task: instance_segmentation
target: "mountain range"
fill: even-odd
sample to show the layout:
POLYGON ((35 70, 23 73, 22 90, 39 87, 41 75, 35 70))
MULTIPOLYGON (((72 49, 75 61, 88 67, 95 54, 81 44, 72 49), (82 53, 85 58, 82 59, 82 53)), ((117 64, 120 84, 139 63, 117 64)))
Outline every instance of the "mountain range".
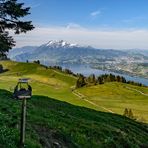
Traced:
POLYGON ((51 63, 49 64, 66 63, 96 63, 102 61, 114 61, 114 59, 118 57, 119 58, 124 56, 128 56, 127 52, 118 50, 114 50, 110 49, 106 50, 102 49, 97 49, 90 46, 81 46, 77 44, 71 44, 66 42, 62 40, 58 41, 50 41, 47 43, 37 47, 38 46, 27 46, 20 48, 15 48, 10 51, 8 55, 10 58, 11 59, 17 61, 25 61, 27 60, 31 61, 35 60, 39 60, 42 62, 51 63))
POLYGON ((83 46, 76 44, 71 44, 66 42, 62 40, 58 41, 52 41, 52 40, 47 43, 40 46, 27 46, 20 48, 15 48, 10 51, 8 55, 8 56, 11 60, 24 62, 28 61, 30 62, 38 60, 40 60, 40 63, 48 66, 52 66, 56 65, 68 68, 67 65, 71 65, 72 67, 75 65, 87 65, 92 68, 95 69, 106 70, 123 74, 127 74, 133 76, 138 76, 148 78, 148 52, 147 50, 137 49, 119 50, 107 49, 97 49, 90 46, 83 46))

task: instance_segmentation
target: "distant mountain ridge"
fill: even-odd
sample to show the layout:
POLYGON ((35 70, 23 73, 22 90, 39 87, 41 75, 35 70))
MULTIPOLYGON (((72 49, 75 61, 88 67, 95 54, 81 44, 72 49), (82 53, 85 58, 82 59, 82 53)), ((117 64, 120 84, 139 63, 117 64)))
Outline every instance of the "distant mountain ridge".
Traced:
POLYGON ((8 55, 12 60, 20 61, 24 61, 29 60, 31 61, 39 59, 42 63, 43 62, 56 64, 57 63, 84 63, 97 62, 97 60, 103 60, 105 59, 112 60, 116 57, 125 56, 127 55, 127 53, 123 51, 109 49, 107 50, 100 49, 96 49, 90 46, 81 46, 77 44, 71 44, 66 42, 62 40, 58 41, 51 41, 53 40, 49 41, 49 42, 38 47, 32 46, 27 46, 20 48, 16 48, 11 50, 8 55))
POLYGON ((21 48, 15 48, 9 51, 8 56, 12 59, 16 59, 13 57, 16 57, 23 54, 29 54, 30 52, 30 54, 38 47, 36 46, 25 46, 21 48))

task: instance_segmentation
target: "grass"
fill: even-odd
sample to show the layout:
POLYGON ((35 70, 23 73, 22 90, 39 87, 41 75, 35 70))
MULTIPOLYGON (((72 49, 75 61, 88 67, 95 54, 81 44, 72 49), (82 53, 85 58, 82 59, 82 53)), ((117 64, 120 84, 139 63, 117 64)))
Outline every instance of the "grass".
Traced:
POLYGON ((119 114, 123 114, 125 108, 131 108, 133 112, 137 119, 141 120, 142 119, 143 121, 148 122, 148 97, 141 94, 140 93, 133 90, 129 90, 128 87, 143 91, 144 93, 148 92, 148 88, 135 86, 130 85, 121 83, 113 82, 115 83, 107 83, 103 85, 99 85, 88 87, 86 87, 78 89, 79 92, 85 95, 86 98, 94 103, 102 106, 113 111, 114 112, 119 114))
POLYGON ((72 93, 71 88, 71 87, 75 85, 76 81, 77 78, 70 75, 68 75, 57 70, 50 69, 46 69, 46 68, 41 66, 37 64, 31 63, 21 63, 9 61, 1 61, 0 64, 2 64, 3 65, 5 69, 10 69, 7 72, 0 74, 0 87, 9 91, 13 91, 14 88, 19 78, 26 77, 31 79, 30 82, 31 85, 33 89, 33 94, 36 95, 41 95, 48 96, 53 98, 57 98, 59 100, 68 102, 72 104, 82 106, 86 106, 86 107, 95 109, 97 108, 81 99, 80 99, 72 93))
POLYGON ((8 71, 4 73, 0 74, 0 127, 0 147, 8 147, 13 148, 18 147, 20 118, 20 111, 21 101, 19 101, 12 99, 12 92, 19 78, 26 77, 30 78, 30 83, 33 89, 33 98, 27 102, 27 124, 26 147, 34 147, 38 148, 43 147, 56 147, 58 143, 61 147, 94 147, 107 147, 130 147, 136 148, 148 145, 148 130, 147 124, 139 123, 125 117, 121 116, 125 108, 131 108, 135 116, 139 119, 148 122, 148 111, 147 106, 148 102, 147 97, 133 90, 129 90, 127 87, 133 88, 141 91, 147 93, 148 88, 119 83, 109 83, 77 89, 76 91, 84 95, 84 98, 79 97, 74 94, 71 89, 75 84, 77 78, 59 71, 52 69, 47 69, 44 67, 37 64, 29 63, 20 63, 9 61, 0 62, 8 71), (107 113, 103 108, 104 108, 111 110, 116 114, 107 113), (91 104, 87 101, 93 102, 91 104), (99 112, 104 111, 106 112, 99 112))
MULTIPOLYGON (((86 108, 76 106, 47 97, 40 96, 34 95, 31 100, 27 100, 27 118, 26 141, 26 147, 56 147, 56 143, 62 147, 83 147, 87 148, 94 147, 92 148, 105 147, 119 147, 123 148, 126 147, 133 148, 145 146, 147 145, 148 138, 148 134, 147 125, 136 122, 135 121, 119 115, 109 113, 101 112, 86 108)), ((13 148, 18 147, 19 136, 19 132, 20 110, 21 102, 13 99, 10 97, 12 96, 11 92, 4 90, 0 90, 0 115, 0 146, 13 148)))
POLYGON ((148 93, 148 88, 119 83, 114 82, 101 85, 92 86, 88 87, 84 87, 80 89, 77 89, 77 91, 83 94, 88 100, 99 106, 96 106, 80 98, 72 93, 71 87, 75 85, 77 78, 54 69, 47 69, 44 67, 37 64, 31 63, 21 63, 9 61, 2 61, 0 62, 5 68, 10 70, 0 75, 0 87, 9 91, 13 91, 14 88, 19 78, 23 77, 27 77, 31 79, 30 82, 33 88, 33 95, 41 95, 46 96, 70 103, 75 105, 88 107, 96 110, 105 111, 102 107, 104 107, 118 114, 123 114, 125 108, 131 108, 133 112, 137 119, 144 122, 148 122, 148 101, 147 97, 133 90, 129 90, 128 87, 141 91, 146 94, 148 93))

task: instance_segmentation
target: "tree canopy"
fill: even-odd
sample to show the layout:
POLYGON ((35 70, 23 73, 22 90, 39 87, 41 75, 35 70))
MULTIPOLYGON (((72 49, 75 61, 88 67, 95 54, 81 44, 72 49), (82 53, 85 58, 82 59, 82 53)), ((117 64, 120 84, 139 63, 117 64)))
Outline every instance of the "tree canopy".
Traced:
POLYGON ((84 77, 84 76, 80 74, 79 77, 79 78, 76 83, 76 88, 78 88, 82 87, 86 85, 89 86, 91 85, 102 84, 110 82, 116 82, 125 83, 138 86, 145 86, 142 84, 137 82, 131 81, 127 81, 123 76, 117 75, 118 76, 111 74, 103 74, 97 77, 96 78, 94 74, 93 74, 87 77, 84 77))
POLYGON ((0 0, 0 57, 5 56, 6 56, 6 54, 9 50, 10 49, 14 46, 15 46, 15 42, 12 36, 9 35, 9 31, 12 30, 13 30, 15 34, 26 33, 26 32, 31 30, 35 27, 32 25, 32 21, 26 21, 22 20, 23 17, 31 13, 29 12, 30 8, 31 7, 25 7, 24 9, 24 3, 18 3, 17 0, 0 0))

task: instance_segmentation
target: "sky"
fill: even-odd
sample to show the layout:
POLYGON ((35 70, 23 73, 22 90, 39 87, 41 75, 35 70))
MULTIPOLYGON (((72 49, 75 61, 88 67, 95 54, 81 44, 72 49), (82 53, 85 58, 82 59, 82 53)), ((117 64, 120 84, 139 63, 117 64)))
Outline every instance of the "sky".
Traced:
POLYGON ((31 20, 36 28, 32 31, 26 34, 14 35, 16 41, 16 47, 20 47, 28 45, 40 45, 45 43, 51 40, 64 40, 71 43, 76 43, 82 45, 89 45, 97 48, 112 49, 148 49, 148 0, 17 0, 26 4, 24 6, 31 7, 30 12, 32 13, 24 18, 24 20, 31 20))

